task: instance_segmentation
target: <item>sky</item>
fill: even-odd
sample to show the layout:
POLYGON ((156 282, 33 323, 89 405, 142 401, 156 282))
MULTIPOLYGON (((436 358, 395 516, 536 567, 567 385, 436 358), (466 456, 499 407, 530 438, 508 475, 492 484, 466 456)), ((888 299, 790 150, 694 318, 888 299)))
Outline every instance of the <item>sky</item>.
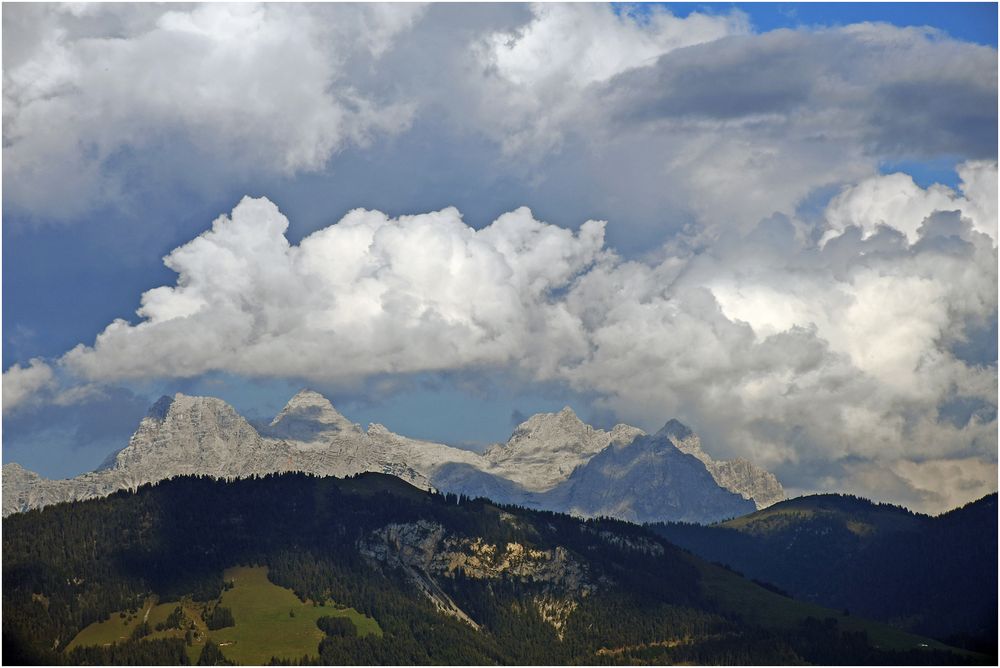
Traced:
POLYGON ((694 429, 715 458, 744 457, 773 471, 791 494, 840 491, 938 513, 997 490, 997 4, 678 3, 661 5, 585 4, 296 5, 6 4, 3 10, 3 457, 54 478, 90 471, 121 446, 158 396, 178 392, 222 397, 254 420, 268 420, 303 386, 323 392, 354 422, 381 422, 396 432, 478 450, 505 439, 524 416, 570 406, 597 427, 625 422, 653 431, 675 417, 694 429))

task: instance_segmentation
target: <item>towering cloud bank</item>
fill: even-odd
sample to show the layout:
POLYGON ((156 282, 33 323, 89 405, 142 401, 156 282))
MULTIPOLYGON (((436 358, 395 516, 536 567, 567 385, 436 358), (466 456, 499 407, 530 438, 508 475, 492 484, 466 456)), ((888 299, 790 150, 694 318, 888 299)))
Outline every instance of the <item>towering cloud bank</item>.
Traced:
MULTIPOLYGON (((668 411, 683 415, 720 446, 722 455, 747 455, 805 489, 842 486, 910 502, 946 506, 989 489, 996 481, 996 360, 969 358, 970 340, 992 334, 997 302, 996 218, 983 190, 913 189, 909 205, 879 185, 895 177, 879 177, 845 192, 831 204, 831 231, 821 245, 806 241, 781 216, 763 222, 748 234, 726 236, 697 252, 671 253, 655 264, 625 261, 604 245, 604 222, 588 221, 575 232, 537 221, 525 207, 504 215, 482 230, 467 226, 456 209, 394 219, 376 211, 357 210, 292 246, 285 237, 288 221, 269 200, 246 198, 208 231, 169 254, 164 262, 179 275, 176 283, 144 292, 137 325, 115 320, 89 346, 79 345, 57 361, 61 371, 91 383, 162 377, 192 377, 216 370, 251 377, 292 377, 343 384, 380 374, 506 368, 529 380, 562 381, 624 418, 648 425, 668 411), (933 196, 956 211, 930 211, 910 237, 883 221, 871 229, 859 220, 845 226, 834 213, 853 207, 862 211, 918 210, 933 196)), ((45 389, 55 381, 40 360, 28 368, 13 367, 3 377, 23 392, 45 389)), ((995 181, 996 164, 974 163, 964 173, 991 172, 995 181)))
MULTIPOLYGON (((744 456, 773 470, 794 490, 846 489, 934 510, 991 490, 996 482, 997 162, 997 51, 929 29, 870 23, 757 32, 742 12, 672 14, 666 9, 574 5, 69 5, 14 5, 4 11, 4 230, 35 244, 4 278, 34 280, 25 266, 48 253, 46 223, 77 221, 62 252, 81 254, 56 283, 76 298, 101 293, 107 282, 77 279, 83 268, 108 259, 103 241, 113 238, 123 257, 145 265, 149 231, 159 231, 177 282, 144 292, 136 321, 115 320, 97 335, 77 318, 71 341, 86 341, 58 359, 37 359, 67 345, 14 349, 4 376, 5 411, 22 411, 35 400, 68 405, 115 383, 220 372, 251 378, 292 378, 334 386, 420 373, 501 370, 529 382, 562 383, 623 420, 654 429, 665 414, 678 415, 729 457, 744 456), (198 238, 189 223, 245 192, 269 194, 308 218, 288 241, 286 218, 266 199, 246 199, 198 238), (338 213, 360 204, 394 212, 426 211, 455 202, 480 221, 467 225, 456 208, 398 218, 360 209, 318 231, 323 208, 338 213), (956 184, 925 187, 926 177, 958 162, 956 184), (609 219, 569 231, 565 226, 592 216, 609 219), (522 202, 554 226, 522 208, 480 225, 522 202)), ((7 326, 43 332, 53 321, 32 312, 57 310, 22 301, 7 326)), ((157 285, 152 270, 134 285, 157 285)))
POLYGON ((93 347, 80 346, 66 355, 63 363, 86 379, 105 380, 166 375, 192 376, 216 369, 257 376, 297 376, 317 380, 343 380, 381 373, 406 373, 518 362, 543 374, 553 374, 560 359, 585 355, 586 342, 579 324, 564 302, 550 297, 593 264, 602 252, 604 223, 588 222, 577 233, 537 222, 526 208, 510 212, 479 232, 464 224, 457 209, 391 219, 377 211, 354 210, 336 224, 312 234, 294 247, 284 237, 288 221, 269 200, 245 198, 229 216, 220 217, 209 231, 168 255, 165 263, 180 274, 176 286, 154 288, 143 295, 138 326, 117 320, 101 333, 93 347))

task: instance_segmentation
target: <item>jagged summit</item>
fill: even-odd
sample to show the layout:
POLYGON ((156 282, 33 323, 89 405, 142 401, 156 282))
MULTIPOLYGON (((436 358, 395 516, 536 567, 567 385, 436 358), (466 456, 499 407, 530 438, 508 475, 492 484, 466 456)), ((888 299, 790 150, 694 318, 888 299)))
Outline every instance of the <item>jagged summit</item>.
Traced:
POLYGON ((741 460, 714 462, 701 448, 697 436, 674 419, 652 438, 641 430, 622 423, 608 431, 587 425, 569 405, 557 412, 536 414, 519 424, 506 443, 496 445, 484 454, 396 434, 377 422, 364 430, 337 411, 326 396, 305 388, 295 394, 267 426, 255 427, 222 399, 179 394, 160 398, 140 423, 127 446, 110 456, 98 470, 67 480, 49 480, 15 465, 3 466, 3 514, 70 500, 91 498, 181 475, 202 475, 237 478, 287 471, 301 471, 317 475, 349 476, 368 471, 390 474, 419 487, 489 496, 506 502, 557 510, 635 518, 715 520, 732 515, 729 504, 707 502, 727 498, 718 489, 734 491, 761 504, 760 489, 778 499, 784 494, 773 476, 741 460), (634 484, 623 485, 616 473, 628 470, 634 484), (639 497, 673 498, 671 503, 648 503, 639 497), (583 466, 591 471, 574 477, 571 490, 563 485, 583 466))
POLYGON ((784 490, 774 475, 744 459, 715 460, 704 450, 699 436, 677 420, 670 420, 656 435, 667 440, 679 450, 700 460, 720 486, 754 502, 758 510, 785 499, 784 490))
POLYGON ((271 436, 307 442, 313 442, 330 438, 338 432, 348 431, 353 432, 360 432, 360 428, 338 412, 327 398, 318 392, 308 389, 302 389, 291 398, 279 414, 272 420, 267 429, 267 434, 271 436))
POLYGON ((386 427, 380 423, 370 423, 366 431, 369 436, 391 436, 394 434, 386 427))
POLYGON ((572 473, 567 480, 550 492, 551 503, 578 515, 592 517, 607 515, 639 523, 654 521, 659 517, 669 517, 674 521, 697 522, 709 517, 727 518, 746 514, 755 510, 753 502, 717 483, 705 465, 696 458, 683 453, 663 435, 635 437, 628 445, 604 449, 572 473))
POLYGON ((690 428, 675 418, 671 418, 654 436, 661 437, 684 439, 688 438, 694 434, 690 428))
POLYGON ((152 405, 147 413, 147 417, 159 420, 161 421, 165 419, 174 400, 174 398, 166 395, 162 396, 152 405))
POLYGON ((166 395, 161 396, 150 408, 147 412, 146 418, 161 422, 165 421, 172 412, 175 402, 180 401, 178 408, 185 407, 189 407, 195 404, 208 402, 213 404, 222 403, 226 403, 221 400, 213 397, 201 397, 189 395, 178 392, 172 396, 166 395))
POLYGON ((533 415, 516 427, 509 440, 504 444, 499 444, 487 450, 484 456, 490 464, 488 471, 513 481, 532 491, 543 491, 551 488, 566 478, 577 467, 583 464, 614 441, 624 437, 620 431, 614 434, 585 424, 570 407, 566 406, 557 413, 541 413, 533 415))

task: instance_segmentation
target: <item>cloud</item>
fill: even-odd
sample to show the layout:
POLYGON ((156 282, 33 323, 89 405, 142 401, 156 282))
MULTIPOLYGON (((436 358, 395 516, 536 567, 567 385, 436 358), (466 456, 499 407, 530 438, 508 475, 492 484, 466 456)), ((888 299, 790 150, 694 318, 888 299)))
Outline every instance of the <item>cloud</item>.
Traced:
POLYGON ((911 244, 918 239, 920 227, 931 214, 938 211, 958 211, 974 222, 977 230, 997 241, 997 163, 988 161, 971 161, 963 164, 959 170, 961 195, 950 188, 937 184, 921 189, 908 174, 896 173, 870 178, 846 189, 828 203, 825 216, 831 227, 828 236, 838 235, 850 226, 860 227, 866 235, 874 233, 880 225, 889 225, 904 233, 911 244))
MULTIPOLYGON (((564 370, 572 388, 591 391, 622 418, 647 424, 666 406, 698 430, 719 455, 744 456, 773 468, 791 488, 810 491, 844 489, 848 482, 870 497, 904 499, 856 474, 860 469, 911 472, 924 461, 996 460, 996 358, 960 359, 952 350, 969 335, 970 323, 997 321, 997 256, 994 241, 978 229, 992 229, 995 221, 929 212, 911 245, 900 231, 886 225, 865 238, 859 227, 850 227, 821 247, 810 243, 787 218, 768 219, 747 234, 731 233, 695 255, 668 257, 660 266, 601 265, 582 279, 570 297, 579 300, 570 311, 589 313, 591 352, 585 361, 564 370)), ((907 502, 920 496, 922 507, 938 507, 955 500, 944 477, 934 486, 926 475, 905 494, 907 502)), ((918 188, 912 198, 922 203, 928 194, 918 188)), ((964 490, 971 496, 987 483, 964 490)))
POLYGON ((884 466, 857 465, 849 467, 851 476, 844 480, 837 481, 841 486, 840 490, 853 491, 864 494, 865 490, 880 489, 887 496, 919 512, 935 514, 958 507, 997 490, 998 469, 996 461, 972 457, 915 462, 900 460, 884 466))
POLYGON ((35 358, 30 360, 28 366, 23 367, 19 364, 15 364, 3 372, 2 382, 3 392, 3 410, 4 414, 11 412, 27 403, 37 395, 56 386, 55 375, 51 367, 41 359, 35 358))
POLYGON ((250 174, 288 175, 322 168, 334 153, 349 145, 366 145, 373 136, 398 133, 408 126, 413 108, 404 101, 383 101, 355 90, 342 76, 342 63, 359 52, 376 60, 398 32, 409 28, 421 12, 405 6, 347 6, 306 11, 294 6, 223 4, 122 10, 101 6, 22 6, 5 13, 4 117, 3 121, 5 194, 14 205, 35 215, 70 218, 105 201, 123 198, 134 185, 122 165, 137 160, 143 172, 151 168, 160 152, 177 152, 179 144, 193 154, 187 161, 212 163, 216 177, 240 178, 250 174), (21 39, 13 33, 25 30, 34 38, 21 39))
POLYGON ((211 230, 169 254, 164 262, 179 274, 177 285, 156 288, 143 294, 138 326, 119 320, 106 327, 92 347, 79 346, 64 357, 65 366, 86 379, 103 380, 169 375, 189 378, 214 369, 254 376, 289 375, 320 380, 353 379, 380 373, 408 373, 510 363, 516 356, 543 370, 555 363, 551 353, 572 354, 584 346, 571 314, 549 297, 595 260, 603 244, 603 222, 586 222, 577 233, 535 221, 527 208, 510 212, 478 232, 464 224, 457 209, 392 219, 377 211, 354 210, 338 223, 312 234, 294 247, 283 236, 289 223, 269 200, 245 198, 228 217, 217 218, 211 230))
POLYGON ((748 230, 775 211, 791 216, 810 198, 872 176, 884 161, 931 158, 996 160, 996 50, 950 39, 931 30, 864 24, 824 30, 782 30, 754 35, 743 13, 690 13, 682 18, 654 6, 632 11, 597 5, 289 5, 17 7, 5 14, 4 171, 8 210, 44 220, 76 219, 98 207, 127 212, 130 225, 159 225, 142 208, 150 203, 198 202, 212 211, 235 193, 271 193, 286 188, 315 197, 374 190, 389 176, 391 193, 342 198, 386 210, 400 198, 408 202, 396 211, 427 210, 444 204, 466 189, 504 204, 489 206, 489 215, 524 202, 549 219, 571 207, 567 220, 614 216, 616 247, 637 254, 694 222, 715 234, 720 227, 748 230))
POLYGON ((969 477, 970 462, 996 462, 996 50, 950 39, 936 31, 876 24, 752 34, 741 13, 677 17, 662 9, 631 13, 597 5, 268 6, 18 5, 4 12, 4 137, 5 233, 28 217, 66 221, 96 207, 135 203, 113 229, 161 227, 176 283, 150 277, 135 321, 118 320, 59 359, 11 366, 3 376, 17 402, 78 402, 117 380, 225 372, 247 377, 313 379, 342 389, 374 381, 390 386, 411 374, 502 369, 530 382, 562 384, 594 400, 591 411, 655 428, 673 414, 697 428, 719 455, 743 455, 773 467, 790 487, 814 490, 844 486, 934 504, 954 500, 943 487, 969 477), (960 186, 920 188, 907 174, 877 175, 880 164, 928 159, 959 161, 960 186), (246 199, 199 237, 178 230, 200 210, 217 211, 233 192, 275 193, 297 229, 267 200, 246 199), (326 215, 362 205, 391 212, 355 209, 333 226, 326 215))
POLYGON ((648 13, 634 14, 627 10, 618 12, 609 5, 587 4, 534 4, 530 22, 514 31, 497 32, 487 37, 483 56, 502 78, 515 84, 536 88, 568 85, 580 88, 595 82, 605 81, 622 72, 648 64, 660 56, 676 49, 712 41, 728 35, 750 32, 746 16, 738 11, 716 16, 693 12, 686 18, 675 17, 667 8, 654 6, 648 7, 648 13))
POLYGON ((630 177, 653 173, 662 190, 679 192, 672 199, 691 209, 700 221, 711 226, 749 228, 776 211, 792 215, 810 192, 855 181, 871 173, 877 161, 962 156, 993 161, 996 157, 997 58, 995 49, 959 42, 928 29, 898 28, 882 24, 861 24, 826 30, 778 30, 758 35, 736 35, 666 53, 649 66, 631 69, 591 89, 580 106, 587 111, 585 139, 604 160, 627 170, 630 177))
POLYGON ((530 21, 513 29, 492 32, 472 42, 471 51, 482 67, 467 83, 466 93, 476 100, 474 107, 480 129, 498 141, 507 155, 537 160, 561 146, 567 133, 585 128, 594 114, 587 88, 630 70, 646 67, 662 55, 681 48, 712 41, 731 34, 748 33, 749 27, 745 15, 738 11, 715 16, 694 12, 682 19, 666 9, 652 6, 648 12, 615 11, 609 4, 532 4, 530 21))
MULTIPOLYGON (((816 490, 874 480, 857 474, 862 462, 908 481, 927 507, 954 500, 954 493, 931 486, 923 462, 996 461, 996 359, 961 359, 952 351, 977 327, 997 319, 997 252, 993 239, 977 230, 994 228, 997 222, 974 217, 985 208, 968 207, 969 217, 932 211, 917 229, 912 244, 903 232, 884 224, 865 236, 861 227, 849 226, 820 246, 785 217, 768 218, 748 233, 733 232, 696 251, 674 249, 655 262, 626 261, 604 245, 604 222, 588 221, 577 233, 538 221, 524 208, 503 215, 482 230, 467 226, 456 209, 396 218, 361 208, 293 245, 285 237, 288 221, 269 200, 246 198, 202 235, 168 254, 164 263, 179 274, 176 283, 144 292, 137 325, 115 320, 89 346, 79 345, 59 359, 58 368, 90 384, 224 372, 255 378, 301 378, 345 388, 376 378, 422 373, 512 370, 528 382, 557 382, 593 399, 595 408, 652 430, 673 414, 697 429, 719 456, 744 456, 775 469, 790 487, 816 490)), ((908 211, 936 193, 917 188, 900 210, 908 211)), ((863 491, 884 499, 878 486, 863 491)))
POLYGON ((753 128, 758 136, 772 138, 779 132, 810 133, 815 141, 846 140, 863 145, 868 151, 912 157, 947 154, 981 158, 995 158, 996 49, 955 41, 929 28, 900 28, 884 24, 861 23, 841 28, 817 30, 778 30, 758 35, 731 36, 664 54, 652 65, 623 73, 595 91, 621 126, 635 123, 709 125, 731 129, 753 128))

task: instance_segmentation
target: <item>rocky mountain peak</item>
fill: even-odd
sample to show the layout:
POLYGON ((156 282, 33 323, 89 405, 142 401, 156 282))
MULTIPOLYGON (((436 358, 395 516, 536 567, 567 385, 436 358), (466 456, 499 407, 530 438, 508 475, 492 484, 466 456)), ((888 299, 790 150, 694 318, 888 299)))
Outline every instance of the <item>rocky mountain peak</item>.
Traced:
POLYGON ((585 431, 592 428, 581 420, 570 406, 566 406, 557 413, 540 413, 533 415, 516 427, 508 443, 518 441, 536 434, 550 432, 576 432, 585 431))
POLYGON ((674 440, 683 440, 692 436, 693 432, 685 425, 676 419, 671 418, 656 434, 657 437, 665 437, 674 440))
POLYGON ((715 460, 704 450, 700 438, 679 421, 672 419, 657 433, 657 437, 667 440, 680 451, 696 458, 703 463, 718 485, 747 499, 752 500, 759 510, 785 498, 784 490, 775 476, 769 472, 743 459, 715 460))
POLYGON ((642 429, 623 423, 619 423, 614 426, 610 433, 610 444, 617 447, 626 446, 639 437, 647 435, 642 429))
POLYGON ((10 463, 2 465, 2 472, 4 485, 11 481, 21 481, 39 478, 38 474, 28 470, 16 463, 10 463))
POLYGON ((187 395, 182 393, 176 393, 172 398, 162 397, 151 409, 151 413, 155 410, 162 411, 165 419, 171 419, 192 411, 200 413, 212 413, 237 414, 234 408, 224 400, 215 397, 187 395))
MULTIPOLYGON (((261 439, 256 430, 230 405, 222 399, 178 393, 171 397, 164 397, 156 402, 130 439, 127 446, 110 457, 99 467, 98 472, 127 473, 129 482, 137 484, 158 479, 166 473, 173 475, 192 473, 214 473, 232 466, 230 462, 244 462, 251 458, 251 451, 258 450, 261 439)), ((245 464, 238 463, 234 469, 238 473, 245 464)))
POLYGON ((628 444, 604 449, 583 465, 573 471, 569 478, 551 491, 548 498, 551 504, 578 515, 593 517, 604 515, 617 517, 638 523, 656 521, 651 518, 667 518, 671 521, 715 521, 754 511, 754 503, 717 483, 705 464, 675 447, 671 440, 659 433, 651 437, 636 437, 628 444))
POLYGON ((585 424, 568 405, 558 412, 536 414, 519 425, 506 443, 498 444, 483 454, 395 434, 376 422, 364 430, 341 415, 323 395, 308 389, 298 392, 268 425, 255 427, 222 399, 177 394, 158 399, 124 448, 110 456, 98 470, 69 480, 47 480, 14 464, 3 467, 3 514, 63 501, 90 498, 180 475, 207 475, 230 478, 296 470, 322 475, 345 476, 367 471, 392 474, 416 486, 481 495, 553 509, 632 517, 630 508, 646 508, 634 517, 712 520, 736 514, 723 493, 717 512, 709 512, 712 487, 739 494, 738 506, 752 498, 759 508, 783 497, 783 491, 774 476, 743 460, 715 462, 702 449, 697 436, 674 419, 652 438, 637 428, 622 423, 608 431, 585 424), (634 473, 634 484, 622 485, 616 470, 634 473), (648 501, 657 496, 674 499, 666 506, 648 501), (593 475, 574 475, 586 466, 593 475))
POLYGON ((268 427, 268 434, 276 437, 308 442, 326 439, 341 431, 361 431, 358 427, 337 411, 327 398, 313 390, 303 389, 294 395, 282 410, 272 421, 268 427))
POLYGON ((389 436, 393 434, 389 429, 380 423, 370 423, 366 433, 370 436, 389 436))
POLYGON ((612 434, 584 423, 568 405, 557 413, 538 413, 520 424, 506 443, 492 447, 484 455, 492 470, 532 491, 546 490, 563 480, 578 466, 611 443, 612 434))
POLYGON ((147 413, 147 417, 157 420, 161 422, 165 419, 174 400, 174 398, 166 395, 162 396, 152 405, 147 413))
POLYGON ((163 396, 152 406, 132 437, 130 442, 149 434, 165 430, 169 432, 183 425, 214 423, 224 428, 244 420, 233 407, 223 400, 214 397, 185 395, 177 392, 173 397, 163 396))

